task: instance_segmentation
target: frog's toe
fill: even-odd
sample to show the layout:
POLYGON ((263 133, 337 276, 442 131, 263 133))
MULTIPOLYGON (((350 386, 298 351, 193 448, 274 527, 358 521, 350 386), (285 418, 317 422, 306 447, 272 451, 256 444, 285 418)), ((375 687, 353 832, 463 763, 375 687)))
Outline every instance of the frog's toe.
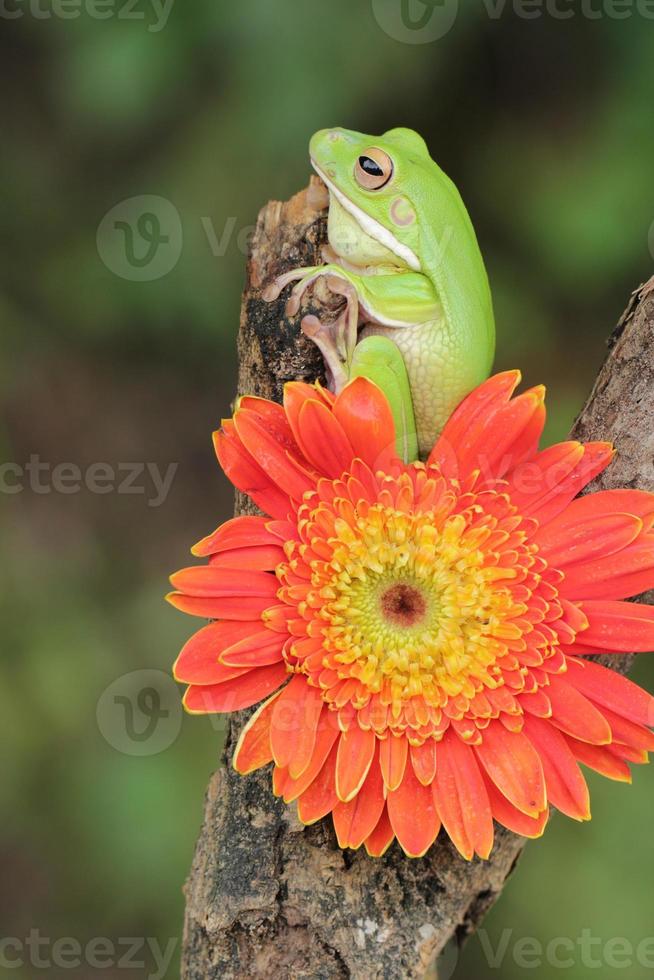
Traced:
POLYGON ((277 300, 284 288, 291 283, 303 278, 307 274, 307 269, 301 268, 291 270, 278 276, 263 288, 261 295, 265 302, 271 302, 277 300))
POLYGON ((276 300, 281 293, 282 289, 278 284, 277 279, 264 287, 261 294, 262 298, 265 302, 272 302, 276 300))
POLYGON ((295 285, 288 299, 285 310, 288 316, 295 316, 299 311, 303 295, 316 280, 319 276, 315 273, 311 273, 303 278, 295 285))
POLYGON ((301 299, 304 289, 300 290, 294 289, 291 294, 285 306, 285 312, 287 316, 292 317, 296 315, 299 311, 301 303, 301 299))

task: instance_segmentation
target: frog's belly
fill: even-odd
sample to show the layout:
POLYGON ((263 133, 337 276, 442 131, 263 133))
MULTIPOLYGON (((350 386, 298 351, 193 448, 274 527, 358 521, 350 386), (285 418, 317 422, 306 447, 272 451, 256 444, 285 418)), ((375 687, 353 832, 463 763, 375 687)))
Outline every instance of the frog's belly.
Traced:
POLYGON ((408 371, 416 420, 420 453, 422 459, 427 456, 450 414, 457 405, 485 376, 479 374, 473 358, 468 356, 463 344, 452 337, 442 321, 432 321, 420 325, 404 328, 393 328, 370 324, 362 328, 361 337, 376 334, 384 335, 393 341, 401 351, 408 371))

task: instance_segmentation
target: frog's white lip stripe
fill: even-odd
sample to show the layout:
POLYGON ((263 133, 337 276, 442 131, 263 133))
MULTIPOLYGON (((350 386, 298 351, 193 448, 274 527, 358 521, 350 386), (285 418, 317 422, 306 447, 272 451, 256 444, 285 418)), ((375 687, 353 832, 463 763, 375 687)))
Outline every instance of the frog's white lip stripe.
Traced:
POLYGON ((386 228, 355 205, 333 184, 317 164, 312 157, 311 162, 316 172, 346 211, 352 215, 364 232, 402 259, 410 268, 418 272, 422 271, 419 259, 411 249, 402 243, 386 228))

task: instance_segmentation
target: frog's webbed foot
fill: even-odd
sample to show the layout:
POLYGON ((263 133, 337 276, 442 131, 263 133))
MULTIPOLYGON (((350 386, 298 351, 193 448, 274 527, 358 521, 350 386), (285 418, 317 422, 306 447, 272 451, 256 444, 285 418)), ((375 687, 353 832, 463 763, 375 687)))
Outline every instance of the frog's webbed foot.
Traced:
POLYGON ((330 291, 345 298, 347 304, 337 318, 328 322, 323 321, 313 314, 305 316, 301 322, 302 331, 317 345, 321 352, 326 366, 328 383, 331 390, 338 393, 350 379, 350 367, 353 353, 357 340, 359 313, 359 306, 356 288, 346 280, 336 276, 327 276, 325 281, 330 291))

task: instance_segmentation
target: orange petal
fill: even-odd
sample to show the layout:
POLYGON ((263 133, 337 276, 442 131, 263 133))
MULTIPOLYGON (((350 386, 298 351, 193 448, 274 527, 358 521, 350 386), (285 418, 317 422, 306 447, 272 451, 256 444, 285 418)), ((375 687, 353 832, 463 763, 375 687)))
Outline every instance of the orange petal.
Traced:
POLYGON ((545 421, 544 397, 545 389, 540 386, 524 393, 506 404, 498 405, 495 411, 486 416, 478 428, 476 440, 469 442, 469 449, 465 454, 455 445, 455 449, 463 475, 478 469, 484 479, 499 478, 518 464, 527 456, 534 456, 545 421))
POLYGON ((190 596, 180 592, 170 592, 165 599, 176 608, 188 614, 197 616, 207 619, 223 619, 245 621, 260 621, 263 613, 269 608, 271 601, 269 596, 206 597, 190 596))
POLYGON ((295 440, 299 444, 299 413, 307 400, 321 400, 319 390, 313 385, 299 381, 286 382, 283 391, 283 405, 284 411, 295 440))
POLYGON ((393 831, 405 853, 410 857, 422 857, 435 840, 440 828, 440 823, 430 788, 422 785, 417 779, 411 765, 406 767, 403 781, 397 789, 388 793, 387 800, 388 815, 393 831))
POLYGON ((384 788, 377 750, 368 774, 360 790, 349 803, 338 802, 331 813, 340 848, 356 849, 371 835, 378 823, 385 806, 384 788))
POLYGON ((337 739, 334 743, 327 759, 316 777, 298 799, 298 815, 301 822, 305 824, 312 824, 333 810, 338 801, 335 785, 335 772, 339 740, 337 739))
POLYGON ((542 524, 547 523, 564 510, 583 487, 609 464, 613 456, 613 447, 607 443, 590 443, 583 445, 577 442, 570 441, 547 448, 514 470, 507 479, 508 491, 512 501, 523 515, 534 517, 542 524))
POLYGON ((242 775, 246 775, 264 766, 272 761, 272 752, 270 744, 270 721, 275 701, 279 696, 281 692, 277 692, 260 705, 250 718, 240 734, 234 753, 232 763, 234 769, 242 775))
POLYGON ((613 780, 625 782, 631 782, 631 774, 628 764, 611 752, 609 747, 597 746, 577 740, 569 736, 563 735, 567 742, 575 759, 597 772, 613 780))
POLYGON ((338 756, 336 768, 336 790, 338 798, 343 802, 348 802, 358 793, 369 771, 375 751, 376 737, 372 730, 363 730, 355 722, 347 732, 342 733, 338 746, 338 756))
POLYGON ((260 467, 278 487, 296 501, 300 501, 306 492, 315 488, 315 478, 292 457, 288 447, 277 439, 274 432, 269 431, 253 414, 245 411, 237 411, 234 417, 235 428, 245 448, 260 467))
POLYGON ((281 768, 273 765, 272 780, 272 787, 273 793, 276 797, 283 796, 289 780, 287 767, 281 768))
POLYGON ((381 740, 380 751, 380 766, 384 782, 388 790, 395 790, 401 784, 404 774, 407 759, 409 742, 405 735, 397 736, 390 733, 385 739, 381 740))
POLYGON ((189 686, 183 700, 186 710, 192 714, 203 714, 217 712, 230 712, 249 707, 265 698, 283 684, 287 677, 286 665, 282 663, 252 670, 235 678, 219 684, 204 686, 189 686))
POLYGON ((276 545, 268 545, 238 548, 222 551, 210 557, 209 562, 211 567, 225 569, 233 569, 247 571, 272 571, 286 558, 280 543, 276 545))
POLYGON ((627 514, 598 515, 582 521, 569 517, 569 506, 558 519, 540 528, 535 537, 539 550, 551 565, 567 570, 568 566, 606 556, 619 552, 633 542, 642 530, 643 524, 639 517, 627 514), (568 517, 568 521, 562 521, 561 517, 568 517))
POLYGON ((436 808, 445 829, 459 852, 469 861, 475 853, 487 859, 492 849, 494 835, 492 816, 488 795, 476 758, 471 747, 463 743, 459 737, 450 730, 437 746, 438 772, 432 787, 436 808))
POLYGON ((552 722, 563 731, 576 738, 598 745, 611 743, 611 733, 608 723, 603 715, 574 685, 574 681, 568 682, 561 677, 552 675, 547 692, 552 708, 552 722))
POLYGON ((571 683, 595 703, 611 710, 635 722, 648 727, 654 727, 654 698, 632 681, 597 663, 590 661, 582 661, 567 657, 568 670, 567 675, 571 683))
POLYGON ((486 422, 500 407, 508 403, 512 393, 518 384, 521 376, 519 371, 507 371, 493 376, 471 392, 454 411, 447 422, 428 459, 428 463, 439 465, 445 477, 465 477, 473 466, 471 451, 483 433, 486 422))
POLYGON ((199 557, 204 557, 219 552, 240 548, 275 544, 279 545, 279 538, 270 532, 267 527, 268 519, 263 517, 245 515, 234 518, 222 524, 212 533, 199 541, 191 550, 193 554, 199 557))
POLYGON ((550 718, 552 713, 551 705, 548 697, 543 688, 539 688, 532 693, 525 694, 521 694, 519 699, 521 707, 527 712, 541 718, 550 718))
POLYGON ((435 777, 437 767, 436 748, 436 744, 433 739, 429 739, 420 746, 411 745, 411 760, 415 774, 419 781, 426 786, 430 786, 435 777))
POLYGON ((284 520, 291 509, 290 501, 287 495, 278 488, 246 450, 236 433, 233 422, 230 420, 223 423, 223 428, 213 434, 214 447, 220 464, 227 477, 237 489, 247 494, 261 510, 273 517, 284 520))
POLYGON ((540 759, 534 747, 524 734, 508 732, 499 722, 492 721, 482 734, 482 744, 474 748, 478 758, 489 776, 503 795, 518 809, 527 815, 536 818, 546 807, 546 798, 544 776, 540 759))
POLYGON ((317 383, 313 385, 298 381, 285 383, 283 393, 283 403, 284 411, 295 441, 299 444, 299 413, 307 400, 316 400, 329 407, 333 405, 334 396, 317 383))
MULTIPOLYGON (((626 489, 617 489, 592 492, 573 500, 562 513, 555 517, 543 530, 544 535, 554 534, 566 527, 573 528, 580 524, 603 517, 608 517, 618 514, 627 514, 639 516, 649 527, 654 516, 654 494, 645 491, 626 489)), ((540 540, 541 532, 536 536, 540 540)))
POLYGON ((309 685, 305 676, 300 674, 295 674, 276 703, 273 714, 271 728, 271 745, 276 765, 282 767, 288 766, 290 778, 297 779, 306 768, 311 760, 315 743, 317 727, 324 704, 320 690, 309 685))
MULTIPOLYGON (((234 416, 235 427, 237 432, 241 423, 246 419, 255 423, 268 434, 280 448, 284 454, 288 454, 295 464, 299 464, 299 468, 303 471, 306 460, 303 455, 283 406, 267 399, 253 396, 242 396, 237 403, 237 410, 234 416)), ((316 387, 316 397, 321 397, 316 387)))
POLYGON ((175 589, 188 595, 199 597, 268 597, 270 601, 275 598, 279 587, 278 579, 269 572, 229 569, 224 569, 209 564, 184 568, 170 576, 171 583, 175 589))
POLYGON ((496 821, 511 831, 531 839, 539 838, 543 833, 549 817, 548 809, 543 810, 537 817, 531 817, 525 814, 511 804, 487 775, 482 772, 493 816, 496 821))
POLYGON ((394 840, 394 833, 388 815, 387 808, 384 808, 376 827, 365 841, 366 850, 369 856, 374 857, 381 857, 386 851, 394 840))
POLYGON ((635 723, 614 712, 607 708, 603 708, 607 721, 610 726, 614 742, 624 743, 628 747, 643 751, 650 752, 654 751, 654 733, 650 729, 635 723))
POLYGON ((317 400, 307 400, 302 406, 298 417, 299 439, 300 445, 307 460, 322 474, 333 479, 341 477, 344 472, 350 469, 354 455, 352 447, 342 427, 330 409, 317 400))
POLYGON ((546 391, 544 386, 537 386, 520 397, 530 398, 530 411, 521 430, 515 437, 502 458, 496 472, 498 477, 503 477, 509 470, 514 468, 526 459, 532 458, 536 453, 543 431, 546 419, 545 396, 546 391))
POLYGON ((334 403, 333 412, 346 434, 352 447, 353 453, 374 469, 383 468, 385 462, 396 455, 395 439, 396 435, 393 415, 385 395, 374 383, 363 377, 358 377, 347 384, 338 395, 334 403))
POLYGON ((226 647, 220 655, 220 661, 227 666, 251 668, 275 663, 282 659, 282 651, 286 638, 281 634, 268 629, 262 629, 243 638, 226 647))
POLYGON ((590 800, 587 784, 563 735, 549 722, 530 716, 525 719, 525 731, 540 756, 544 771, 548 800, 563 813, 576 820, 590 820, 590 800))
POLYGON ((294 438, 283 406, 278 403, 262 397, 250 395, 245 395, 238 398, 236 407, 237 411, 245 411, 251 417, 263 425, 267 430, 273 434, 278 442, 283 445, 296 455, 298 455, 298 447, 294 438))
POLYGON ((559 588, 562 595, 575 600, 598 599, 622 599, 645 592, 654 586, 654 534, 639 536, 634 542, 615 554, 596 558, 591 561, 574 564, 565 569, 565 577, 559 588))
POLYGON ((627 746, 619 742, 613 742, 611 745, 606 747, 606 750, 614 755, 619 759, 634 764, 647 764, 649 760, 649 756, 647 751, 627 746))
POLYGON ((215 684, 239 675, 249 669, 248 665, 226 665, 218 662, 222 652, 236 642, 248 639, 256 628, 251 622, 238 622, 222 621, 207 625, 192 636, 183 647, 173 667, 173 674, 176 680, 188 684, 215 684))
POLYGON ((311 760, 298 779, 293 779, 287 774, 283 794, 286 803, 290 803, 299 797, 309 787, 320 772, 328 757, 340 732, 335 714, 324 707, 317 728, 315 743, 311 760))
POLYGON ((612 600, 587 600, 578 604, 588 619, 589 627, 578 636, 585 646, 599 650, 608 650, 618 652, 654 652, 654 607, 637 603, 612 600))

